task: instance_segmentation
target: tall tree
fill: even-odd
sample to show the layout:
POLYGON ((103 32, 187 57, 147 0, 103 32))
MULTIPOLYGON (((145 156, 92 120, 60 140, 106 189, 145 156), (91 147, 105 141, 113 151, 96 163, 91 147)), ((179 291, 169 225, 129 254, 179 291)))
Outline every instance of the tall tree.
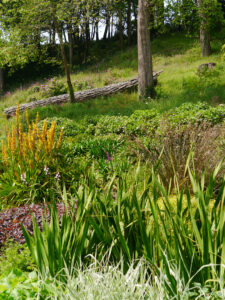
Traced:
POLYGON ((138 5, 138 74, 139 82, 138 80, 139 98, 141 99, 154 96, 153 68, 152 67, 152 57, 150 40, 149 21, 149 16, 148 5, 147 0, 139 0, 138 5))
POLYGON ((209 56, 211 53, 210 34, 209 31, 209 23, 207 15, 207 4, 205 0, 197 0, 198 7, 200 20, 200 40, 201 52, 201 56, 209 56))
POLYGON ((59 25, 59 23, 57 19, 56 10, 56 3, 54 0, 50 0, 50 9, 53 21, 59 38, 61 53, 65 70, 66 75, 67 79, 67 83, 70 97, 71 102, 75 102, 74 92, 71 80, 69 64, 68 64, 64 46, 62 34, 62 30, 59 25))

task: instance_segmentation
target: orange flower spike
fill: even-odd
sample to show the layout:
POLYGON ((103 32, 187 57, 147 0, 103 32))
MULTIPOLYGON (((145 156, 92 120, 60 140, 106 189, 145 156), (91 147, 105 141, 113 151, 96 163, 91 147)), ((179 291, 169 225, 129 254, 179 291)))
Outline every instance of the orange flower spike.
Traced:
POLYGON ((14 172, 14 173, 18 180, 20 178, 17 172, 16 171, 15 169, 14 172))
POLYGON ((36 125, 33 121, 32 124, 32 132, 34 132, 35 131, 36 133, 36 125))
POLYGON ((28 135, 30 138, 31 134, 31 125, 29 125, 28 128, 28 135))
POLYGON ((27 151, 27 150, 29 147, 29 145, 26 134, 24 132, 23 135, 23 157, 26 157, 27 151))
POLYGON ((34 152, 35 148, 35 136, 34 131, 31 138, 31 150, 33 150, 34 152))
POLYGON ((41 152, 43 144, 43 142, 41 138, 39 138, 38 143, 38 151, 41 152))
POLYGON ((23 145, 21 143, 19 147, 19 153, 20 159, 21 161, 21 157, 23 156, 23 145))
POLYGON ((12 153, 15 153, 16 149, 16 135, 14 125, 12 128, 12 145, 11 149, 12 153))
POLYGON ((27 109, 25 115, 26 113, 26 121, 28 128, 29 126, 29 115, 27 109))
POLYGON ((39 157, 37 153, 35 153, 35 159, 38 163, 39 161, 39 157))
POLYGON ((52 150, 54 146, 54 142, 56 127, 56 121, 54 121, 51 126, 51 131, 50 140, 51 150, 52 150))
POLYGON ((62 127, 61 129, 59 138, 57 144, 57 148, 56 146, 57 150, 60 146, 62 141, 63 133, 64 128, 62 127))
POLYGON ((8 148, 11 152, 11 146, 12 142, 10 134, 10 131, 8 134, 8 148))
POLYGON ((23 138, 23 134, 22 125, 20 122, 19 127, 19 142, 21 145, 23 138))
POLYGON ((47 128, 47 124, 46 120, 44 120, 42 130, 42 136, 41 137, 44 143, 46 140, 47 128))
POLYGON ((31 160, 29 160, 29 164, 30 168, 33 168, 33 164, 31 160))
POLYGON ((46 149, 48 154, 50 152, 51 146, 51 128, 50 128, 47 133, 47 140, 46 144, 47 148, 46 149))

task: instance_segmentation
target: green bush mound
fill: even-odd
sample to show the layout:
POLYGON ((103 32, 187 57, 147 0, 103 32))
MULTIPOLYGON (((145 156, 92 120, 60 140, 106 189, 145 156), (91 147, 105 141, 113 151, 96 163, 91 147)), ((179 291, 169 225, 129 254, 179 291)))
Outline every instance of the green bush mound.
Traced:
MULTIPOLYGON (((80 123, 66 118, 50 118, 46 119, 49 125, 54 121, 56 121, 58 126, 58 133, 61 127, 64 127, 64 137, 74 137, 78 135, 91 135, 100 136, 110 134, 124 135, 145 136, 156 131, 159 126, 162 128, 163 124, 168 123, 172 126, 186 125, 190 123, 195 124, 195 123, 200 124, 204 122, 211 124, 212 126, 221 123, 225 120, 225 105, 217 106, 210 106, 209 104, 200 102, 196 104, 186 103, 177 108, 169 110, 170 111, 160 114, 156 109, 144 110, 138 110, 129 116, 104 116, 86 117, 80 123)), ((42 120, 39 125, 42 126, 43 122, 42 120)))
POLYGON ((191 124, 205 122, 210 123, 213 125, 215 125, 224 121, 225 119, 225 105, 217 106, 210 106, 209 104, 200 102, 196 104, 186 103, 175 109, 165 114, 165 116, 168 116, 169 122, 173 125, 184 124, 193 123, 191 124))

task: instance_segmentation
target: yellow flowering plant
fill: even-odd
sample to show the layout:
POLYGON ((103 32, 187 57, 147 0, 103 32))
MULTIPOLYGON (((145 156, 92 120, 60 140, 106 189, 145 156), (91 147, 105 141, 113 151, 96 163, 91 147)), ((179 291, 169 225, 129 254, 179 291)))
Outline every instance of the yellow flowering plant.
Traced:
POLYGON ((25 113, 26 119, 27 131, 24 131, 19 112, 19 106, 18 104, 16 114, 16 120, 7 131, 7 137, 6 141, 2 141, 1 148, 2 148, 1 167, 3 172, 0 179, 0 197, 2 196, 11 199, 15 197, 15 192, 18 198, 18 190, 22 191, 21 193, 24 200, 28 200, 33 199, 40 195, 39 191, 41 191, 42 196, 51 187, 54 181, 57 185, 60 180, 60 165, 64 161, 61 159, 60 152, 62 147, 63 133, 63 129, 62 127, 59 136, 56 136, 56 121, 52 122, 49 129, 45 120, 41 129, 38 127, 39 117, 38 112, 37 114, 35 122, 30 123, 28 113, 25 113), (6 190, 10 191, 6 197, 6 190), (10 183, 12 188, 9 190, 10 183))

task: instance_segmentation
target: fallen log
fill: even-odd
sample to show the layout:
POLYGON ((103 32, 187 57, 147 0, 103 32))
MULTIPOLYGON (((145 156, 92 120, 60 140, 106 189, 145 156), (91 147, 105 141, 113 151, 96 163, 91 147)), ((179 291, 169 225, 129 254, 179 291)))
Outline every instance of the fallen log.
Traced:
MULTIPOLYGON (((137 87, 138 83, 138 78, 133 78, 133 79, 119 83, 110 85, 104 87, 91 89, 78 92, 74 93, 76 103, 77 102, 82 102, 99 97, 106 96, 107 96, 137 87)), ((38 107, 50 105, 59 104, 59 105, 70 101, 69 95, 68 94, 65 94, 61 95, 52 97, 23 104, 19 106, 20 113, 24 112, 25 110, 32 109, 38 107)), ((15 115, 16 113, 17 106, 13 106, 4 110, 4 112, 7 118, 9 118, 15 115)), ((160 72, 154 72, 153 74, 155 83, 156 81, 157 83, 157 78, 162 71, 158 71, 160 72)))

